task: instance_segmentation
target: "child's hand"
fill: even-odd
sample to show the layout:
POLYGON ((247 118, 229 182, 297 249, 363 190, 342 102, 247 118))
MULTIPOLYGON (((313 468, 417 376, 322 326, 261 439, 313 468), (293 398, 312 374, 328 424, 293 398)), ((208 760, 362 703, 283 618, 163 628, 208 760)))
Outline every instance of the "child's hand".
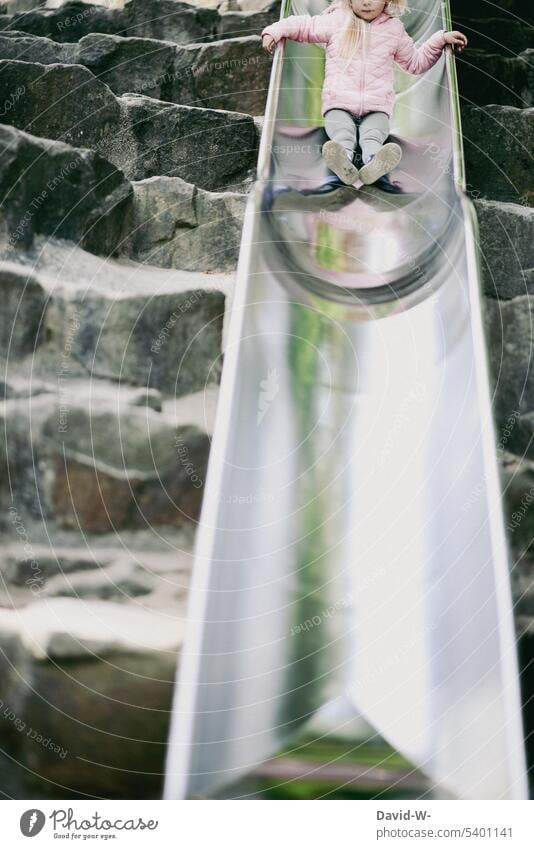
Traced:
POLYGON ((462 33, 458 31, 449 31, 451 32, 446 32, 444 36, 446 43, 455 46, 458 52, 461 52, 467 45, 468 41, 466 36, 462 33))
POLYGON ((268 34, 265 34, 262 39, 262 47, 267 53, 272 54, 276 46, 276 42, 274 38, 268 34))

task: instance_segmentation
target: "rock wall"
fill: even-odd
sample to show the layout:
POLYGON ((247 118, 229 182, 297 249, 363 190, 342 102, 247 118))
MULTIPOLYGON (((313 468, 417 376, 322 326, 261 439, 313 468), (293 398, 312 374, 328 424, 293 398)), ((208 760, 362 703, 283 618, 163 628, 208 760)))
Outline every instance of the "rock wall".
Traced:
POLYGON ((520 660, 525 732, 529 764, 534 764, 534 584, 534 385, 532 363, 533 344, 534 262, 534 176, 533 161, 534 139, 534 8, 529 0, 503 0, 497 5, 475 0, 466 5, 459 0, 452 0, 455 27, 465 30, 470 40, 469 49, 459 58, 458 66, 462 105, 462 120, 469 192, 476 206, 479 221, 488 350, 493 374, 494 402, 507 522, 507 532, 512 554, 512 576, 520 660))
POLYGON ((195 529, 200 509, 224 349, 225 303, 233 285, 246 195, 253 181, 270 66, 256 33, 279 14, 276 3, 255 11, 218 11, 215 4, 188 5, 177 0, 134 0, 124 3, 12 3, 0 12, 0 193, 0 284, 5 319, 0 328, 2 372, 0 508, 4 543, 0 549, 0 729, 3 791, 17 798, 143 798, 160 795, 172 689, 182 635, 195 529))
POLYGON ((513 551, 518 622, 522 634, 529 631, 533 612, 532 576, 534 565, 533 555, 534 445, 532 440, 534 420, 534 382, 531 364, 533 341, 531 314, 534 290, 534 174, 532 159, 534 147, 534 69, 533 6, 523 0, 507 0, 489 17, 486 3, 478 0, 469 4, 469 11, 462 11, 460 2, 453 3, 456 26, 466 32, 470 41, 469 49, 458 60, 464 142, 469 193, 475 203, 479 222, 488 345, 494 381, 494 401, 508 514, 508 532, 513 551))

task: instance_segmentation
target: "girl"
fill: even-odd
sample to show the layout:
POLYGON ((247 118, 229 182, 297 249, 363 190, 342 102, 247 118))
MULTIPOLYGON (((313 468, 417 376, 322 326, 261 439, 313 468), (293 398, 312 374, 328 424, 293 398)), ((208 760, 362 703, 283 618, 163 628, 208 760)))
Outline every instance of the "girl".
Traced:
POLYGON ((445 45, 456 45, 460 52, 467 44, 467 37, 459 32, 438 31, 417 49, 399 18, 406 10, 406 0, 339 0, 320 15, 292 15, 264 28, 261 34, 263 48, 271 54, 280 39, 287 37, 299 42, 326 44, 325 75, 322 98, 322 111, 329 140, 323 145, 322 152, 326 164, 335 175, 334 182, 350 185, 359 179, 365 184, 375 183, 389 191, 396 191, 385 175, 399 164, 402 153, 398 144, 383 144, 389 135, 389 121, 394 105, 393 71, 395 62, 411 74, 423 74, 439 60, 445 45), (354 151, 359 142, 364 167, 359 170, 353 164, 354 151))

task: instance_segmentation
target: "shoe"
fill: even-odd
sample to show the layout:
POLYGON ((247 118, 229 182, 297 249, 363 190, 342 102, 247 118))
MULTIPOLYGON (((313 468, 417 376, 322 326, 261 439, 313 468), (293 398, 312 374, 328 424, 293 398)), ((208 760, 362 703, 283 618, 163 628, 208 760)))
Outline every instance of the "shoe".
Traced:
POLYGON ((392 194, 406 194, 402 187, 401 184, 396 181, 391 181, 387 174, 374 181, 373 186, 385 192, 392 194))
POLYGON ((372 184, 396 168, 400 162, 402 157, 402 151, 399 145, 395 143, 388 143, 383 146, 359 171, 360 180, 366 185, 372 184))
POLYGON ((335 212, 353 203, 358 195, 358 190, 340 183, 338 187, 330 186, 328 191, 321 191, 322 186, 315 190, 306 190, 306 193, 292 190, 279 194, 274 200, 271 208, 273 213, 282 214, 290 212, 313 213, 321 213, 335 212))
POLYGON ((323 158, 330 170, 346 185, 351 185, 359 179, 359 174, 358 170, 349 159, 345 150, 340 144, 331 140, 324 143, 322 150, 323 158))
POLYGON ((262 212, 281 211, 291 211, 312 212, 317 209, 323 209, 327 210, 338 209, 352 202, 359 191, 354 187, 346 184, 333 174, 318 186, 311 189, 295 189, 290 186, 279 186, 273 190, 273 184, 268 182, 261 200, 260 208, 262 212))
POLYGON ((322 184, 314 188, 301 190, 301 194, 306 196, 308 195, 325 194, 342 187, 346 189, 347 185, 336 175, 334 174, 327 177, 322 184))

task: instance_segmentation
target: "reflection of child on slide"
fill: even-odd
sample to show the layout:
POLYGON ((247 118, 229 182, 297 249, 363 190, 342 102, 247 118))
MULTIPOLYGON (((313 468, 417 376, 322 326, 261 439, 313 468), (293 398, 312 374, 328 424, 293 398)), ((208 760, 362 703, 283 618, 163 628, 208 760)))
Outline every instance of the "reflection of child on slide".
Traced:
POLYGON ((399 145, 393 143, 383 144, 389 135, 389 122, 395 99, 393 70, 395 62, 411 74, 422 74, 438 61, 446 44, 454 45, 461 51, 467 44, 467 37, 459 32, 438 31, 417 48, 399 19, 406 9, 406 0, 338 0, 318 16, 292 15, 264 28, 261 34, 265 51, 272 53, 279 39, 288 38, 301 42, 326 44, 325 76, 322 99, 322 107, 328 140, 323 146, 323 159, 334 174, 329 181, 336 185, 352 185, 359 179, 365 184, 374 184, 387 191, 399 191, 386 175, 399 164, 402 154, 399 145), (358 143, 362 152, 363 167, 358 171, 353 162, 354 152, 358 143))

